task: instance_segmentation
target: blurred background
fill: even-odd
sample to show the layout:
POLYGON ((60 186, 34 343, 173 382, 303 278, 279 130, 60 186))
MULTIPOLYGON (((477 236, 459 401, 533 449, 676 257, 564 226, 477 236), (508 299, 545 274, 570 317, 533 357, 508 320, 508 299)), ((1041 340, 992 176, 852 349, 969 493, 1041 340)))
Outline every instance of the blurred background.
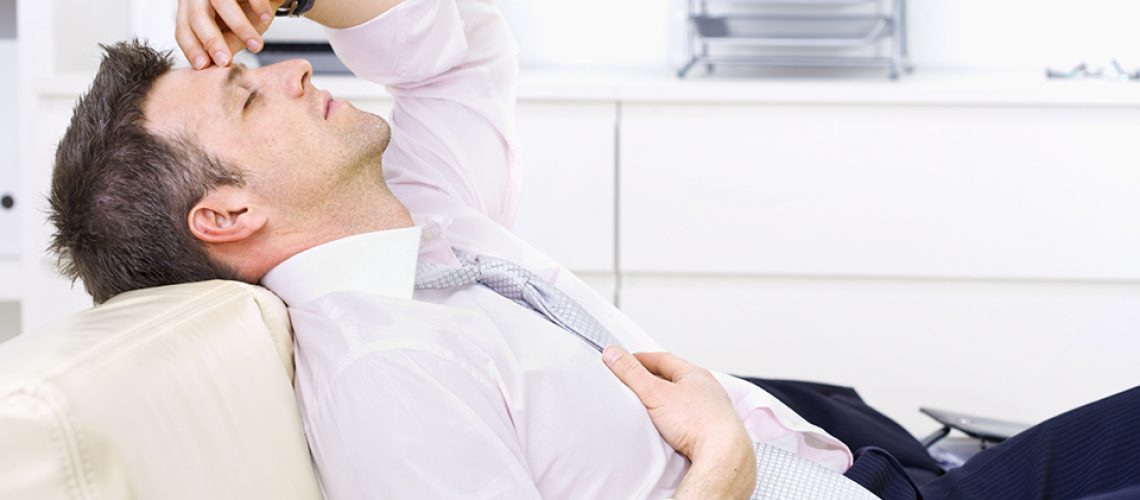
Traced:
MULTIPOLYGON (((1140 177, 1135 146, 1140 135, 1140 29, 1140 4, 1127 0, 787 1, 505 0, 499 2, 522 50, 518 113, 528 174, 517 232, 582 276, 672 351, 711 368, 743 375, 808 379, 854 386, 872 403, 919 435, 936 426, 915 411, 923 404, 1030 423, 1139 383, 1134 353, 1140 352, 1140 177)), ((0 253, 0 342, 92 305, 80 285, 59 280, 44 249, 50 234, 43 212, 55 146, 100 60, 97 44, 138 36, 172 49, 174 3, 166 0, 0 0, 0 253)), ((387 114, 392 102, 382 88, 339 73, 322 53, 322 31, 303 20, 284 20, 269 32, 278 57, 303 50, 329 70, 313 82, 365 109, 387 114)))

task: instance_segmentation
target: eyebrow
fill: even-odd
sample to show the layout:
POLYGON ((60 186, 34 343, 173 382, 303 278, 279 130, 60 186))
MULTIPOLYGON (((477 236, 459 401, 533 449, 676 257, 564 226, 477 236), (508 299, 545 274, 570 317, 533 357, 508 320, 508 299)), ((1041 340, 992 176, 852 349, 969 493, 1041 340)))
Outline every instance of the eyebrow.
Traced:
POLYGON ((237 64, 232 66, 227 73, 224 83, 225 87, 231 87, 245 74, 246 68, 244 64, 237 64))
POLYGON ((245 74, 247 69, 244 64, 235 64, 228 69, 223 85, 223 93, 226 97, 224 106, 228 108, 232 106, 231 102, 233 102, 231 96, 237 83, 245 74))

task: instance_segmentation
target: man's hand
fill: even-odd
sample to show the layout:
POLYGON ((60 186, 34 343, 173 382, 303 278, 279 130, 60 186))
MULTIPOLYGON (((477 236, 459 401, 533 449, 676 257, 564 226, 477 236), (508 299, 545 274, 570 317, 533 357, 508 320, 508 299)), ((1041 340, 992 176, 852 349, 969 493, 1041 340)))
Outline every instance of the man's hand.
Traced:
POLYGON ((617 347, 609 347, 602 353, 605 363, 639 398, 646 407, 652 420, 665 440, 675 449, 690 459, 693 465, 675 493, 675 498, 748 498, 754 490, 756 467, 753 445, 723 388, 708 370, 696 366, 668 353, 638 353, 634 357, 617 347))
POLYGON ((267 30, 273 20, 275 12, 286 0, 179 0, 175 36, 178 44, 195 69, 203 69, 212 63, 221 66, 227 66, 232 62, 234 54, 244 47, 253 52, 261 51, 264 43, 261 35, 267 30))
MULTIPOLYGON (((186 57, 196 69, 202 69, 212 64, 227 66, 232 62, 234 54, 244 47, 255 53, 263 48, 264 43, 261 35, 268 29, 273 20, 276 10, 287 0, 179 0, 175 38, 186 57)), ((318 0, 305 17, 331 28, 345 28, 358 25, 383 13, 399 4, 401 0, 318 0)))

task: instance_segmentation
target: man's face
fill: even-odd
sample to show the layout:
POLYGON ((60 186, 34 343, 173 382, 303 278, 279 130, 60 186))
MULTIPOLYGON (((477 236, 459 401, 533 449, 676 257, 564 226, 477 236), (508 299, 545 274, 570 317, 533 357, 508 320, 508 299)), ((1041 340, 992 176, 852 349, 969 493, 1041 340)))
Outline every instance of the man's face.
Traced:
POLYGON ((183 134, 201 146, 205 151, 246 171, 246 189, 262 203, 273 206, 276 211, 289 217, 310 218, 321 214, 322 202, 366 184, 380 183, 380 156, 388 142, 390 132, 386 123, 378 116, 358 110, 346 101, 334 100, 328 92, 316 89, 310 82, 311 66, 304 60, 292 60, 256 69, 241 67, 173 70, 162 76, 151 89, 144 107, 149 129, 164 136, 183 134))

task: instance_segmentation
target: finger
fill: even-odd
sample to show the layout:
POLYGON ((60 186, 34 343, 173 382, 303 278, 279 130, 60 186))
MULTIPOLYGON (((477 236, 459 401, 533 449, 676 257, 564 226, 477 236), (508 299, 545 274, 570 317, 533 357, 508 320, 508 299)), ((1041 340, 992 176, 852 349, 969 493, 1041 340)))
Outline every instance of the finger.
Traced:
POLYGON ((681 379, 685 375, 699 369, 700 368, 668 352, 644 352, 635 354, 636 357, 645 368, 651 373, 667 380, 675 382, 681 379))
MULTIPOLYGON (((253 19, 258 19, 260 24, 264 27, 268 27, 268 24, 273 20, 274 12, 271 6, 269 0, 250 0, 248 5, 252 11, 257 15, 250 18, 253 19)), ((264 32, 264 28, 259 28, 260 31, 264 32)))
POLYGON ((260 50, 262 45, 261 35, 250 22, 242 8, 232 0, 212 0, 211 4, 219 17, 227 28, 238 37, 251 52, 256 52, 260 50))
POLYGON ((211 7, 206 6, 201 10, 189 12, 190 24, 195 34, 206 50, 208 54, 218 66, 227 66, 231 60, 232 55, 220 30, 216 23, 211 7))
POLYGON ((650 373, 635 357, 630 355, 621 348, 614 346, 609 346, 603 352, 603 359, 608 368, 627 386, 636 394, 643 404, 650 406, 655 405, 658 392, 666 382, 650 373))
POLYGON ((208 65, 210 60, 195 34, 189 25, 186 5, 180 2, 177 15, 175 36, 176 41, 179 46, 188 60, 195 69, 202 69, 208 65))
POLYGON ((269 7, 270 11, 270 14, 267 19, 264 14, 259 13, 258 8, 250 4, 246 3, 242 5, 243 12, 259 33, 263 34, 268 30, 273 19, 272 12, 273 12, 272 7, 269 7))
POLYGON ((243 41, 236 35, 230 32, 226 32, 222 34, 228 48, 231 54, 235 54, 239 52, 245 45, 243 41))

